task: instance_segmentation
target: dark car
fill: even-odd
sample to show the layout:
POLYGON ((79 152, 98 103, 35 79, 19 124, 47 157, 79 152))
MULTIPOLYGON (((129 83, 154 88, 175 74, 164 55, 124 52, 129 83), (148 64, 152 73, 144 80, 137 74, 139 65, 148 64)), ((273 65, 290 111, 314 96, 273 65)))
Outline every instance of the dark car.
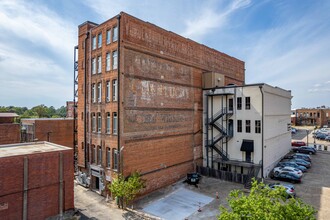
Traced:
POLYGON ((323 133, 319 133, 315 135, 315 138, 321 140, 325 140, 325 139, 327 136, 328 135, 323 133))
MULTIPOLYGON (((294 154, 290 155, 287 155, 283 158, 286 159, 296 159, 296 158, 305 160, 306 161, 311 163, 311 158, 309 157, 305 157, 305 155, 299 154, 294 154)), ((306 156, 308 156, 307 154, 306 156)))
POLYGON ((275 189, 279 187, 284 187, 286 191, 285 196, 285 198, 289 198, 291 197, 295 198, 296 196, 295 189, 293 185, 280 183, 271 183, 268 185, 271 189, 275 189))
POLYGON ((281 161, 284 162, 294 162, 298 164, 299 165, 307 167, 305 168, 309 168, 311 167, 311 163, 308 162, 302 159, 296 158, 292 158, 294 159, 285 159, 281 161))
POLYGON ((296 174, 292 172, 290 172, 284 171, 286 172, 277 173, 276 176, 274 175, 270 177, 274 179, 279 179, 284 181, 295 182, 300 183, 301 181, 302 176, 296 174))
POLYGON ((304 146, 302 147, 292 148, 293 153, 294 152, 308 154, 316 154, 316 149, 312 147, 308 147, 304 146))
POLYGON ((290 162, 289 161, 285 162, 279 162, 277 166, 285 167, 286 166, 295 168, 301 170, 302 172, 306 172, 307 170, 308 169, 304 166, 298 165, 298 164, 294 162, 290 162))
POLYGON ((293 146, 306 146, 306 143, 303 141, 292 141, 291 144, 293 146))

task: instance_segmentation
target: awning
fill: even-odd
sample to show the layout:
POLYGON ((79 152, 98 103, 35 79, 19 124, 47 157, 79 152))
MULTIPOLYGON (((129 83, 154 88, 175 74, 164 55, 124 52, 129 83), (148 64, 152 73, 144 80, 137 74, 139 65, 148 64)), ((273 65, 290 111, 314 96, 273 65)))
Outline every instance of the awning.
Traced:
POLYGON ((254 152, 254 144, 253 140, 243 140, 241 147, 240 151, 241 149, 241 151, 250 152, 254 152))

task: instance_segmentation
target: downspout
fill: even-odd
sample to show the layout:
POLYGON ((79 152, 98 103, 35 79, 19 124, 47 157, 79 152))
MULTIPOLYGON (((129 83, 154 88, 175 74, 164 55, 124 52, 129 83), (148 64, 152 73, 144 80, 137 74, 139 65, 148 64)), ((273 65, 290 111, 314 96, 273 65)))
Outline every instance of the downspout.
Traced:
POLYGON ((117 69, 118 73, 117 78, 117 106, 118 110, 117 119, 117 141, 118 147, 117 145, 117 150, 119 153, 119 165, 118 163, 119 169, 119 173, 123 174, 123 158, 120 145, 120 105, 120 65, 120 39, 120 23, 121 15, 119 14, 117 18, 118 22, 117 21, 118 33, 118 50, 117 48, 118 54, 118 65, 117 69))
POLYGON ((261 84, 259 87, 259 88, 262 95, 262 126, 261 124, 262 128, 261 127, 262 131, 261 138, 262 154, 261 169, 261 176, 263 180, 264 176, 264 170, 263 172, 264 168, 264 93, 262 88, 263 88, 261 84))
POLYGON ((84 62, 85 66, 84 71, 84 168, 88 167, 87 166, 87 155, 86 157, 87 151, 87 142, 86 144, 87 138, 87 131, 86 127, 87 117, 87 105, 86 101, 87 91, 87 81, 86 83, 87 77, 87 40, 89 37, 90 32, 87 32, 86 35, 84 42, 84 62))

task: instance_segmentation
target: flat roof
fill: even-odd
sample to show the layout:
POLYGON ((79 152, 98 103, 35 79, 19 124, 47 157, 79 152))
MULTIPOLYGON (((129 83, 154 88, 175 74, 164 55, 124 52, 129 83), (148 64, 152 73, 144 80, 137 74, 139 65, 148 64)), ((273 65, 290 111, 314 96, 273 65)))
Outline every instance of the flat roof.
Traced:
POLYGON ((0 145, 0 158, 15 156, 32 154, 39 153, 51 152, 67 150, 72 150, 72 148, 67 147, 44 141, 40 142, 38 142, 20 143, 16 144, 0 145))
POLYGON ((59 120, 73 120, 73 118, 71 117, 67 118, 22 118, 21 120, 35 121, 50 120, 54 121, 59 120))
POLYGON ((19 116, 15 113, 4 112, 0 112, 0 117, 17 117, 19 116))

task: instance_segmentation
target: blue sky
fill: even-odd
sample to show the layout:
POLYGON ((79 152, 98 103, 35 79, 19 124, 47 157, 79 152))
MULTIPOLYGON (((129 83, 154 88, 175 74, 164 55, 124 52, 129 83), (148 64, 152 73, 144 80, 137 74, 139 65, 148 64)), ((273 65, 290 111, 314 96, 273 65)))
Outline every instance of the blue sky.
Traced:
POLYGON ((66 100, 72 100, 73 92, 73 48, 77 43, 77 26, 87 20, 100 23, 123 11, 141 19, 191 39, 244 61, 246 66, 246 83, 258 83, 263 82, 292 91, 292 108, 325 106, 330 106, 330 1, 300 0, 276 0, 272 1, 244 0, 140 0, 0 0, 0 106, 6 106, 10 105, 30 107, 41 104, 58 107, 65 105, 66 100))

